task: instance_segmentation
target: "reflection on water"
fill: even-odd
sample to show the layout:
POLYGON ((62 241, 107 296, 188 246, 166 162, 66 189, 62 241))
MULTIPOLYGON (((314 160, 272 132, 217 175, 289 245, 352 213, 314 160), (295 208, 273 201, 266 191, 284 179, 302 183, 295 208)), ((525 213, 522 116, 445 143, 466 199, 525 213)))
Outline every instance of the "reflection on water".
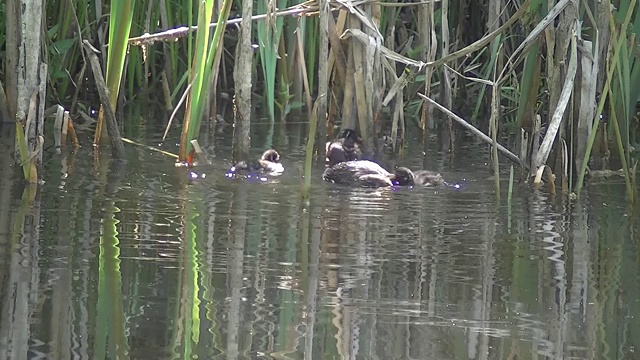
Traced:
MULTIPOLYGON (((448 179, 465 183, 463 188, 355 189, 321 182, 318 168, 308 203, 299 194, 303 146, 291 145, 283 157, 287 173, 266 183, 252 183, 224 178, 226 151, 219 148, 213 166, 199 169, 208 176, 193 182, 168 159, 138 148, 128 148, 130 159, 120 172, 109 172, 109 163, 96 166, 87 148, 69 158, 52 157, 41 196, 23 198, 16 186, 9 197, 2 191, 3 214, 10 213, 10 221, 0 218, 0 306, 0 358, 100 359, 105 358, 160 359, 212 358, 365 359, 633 359, 639 339, 640 259, 637 242, 638 217, 625 205, 623 184, 602 184, 590 187, 581 202, 573 204, 524 189, 517 190, 511 209, 495 200, 492 180, 487 180, 483 154, 439 166, 448 179), (26 230, 15 237, 16 223, 26 230)), ((415 169, 421 159, 408 159, 415 169)))

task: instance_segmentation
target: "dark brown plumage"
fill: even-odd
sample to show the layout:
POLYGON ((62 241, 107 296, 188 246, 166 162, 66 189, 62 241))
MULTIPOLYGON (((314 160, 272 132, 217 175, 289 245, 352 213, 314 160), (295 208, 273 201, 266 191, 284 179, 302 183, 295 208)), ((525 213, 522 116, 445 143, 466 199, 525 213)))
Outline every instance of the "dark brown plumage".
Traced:
POLYGON ((328 142, 326 146, 327 159, 326 160, 329 166, 332 166, 341 162, 358 160, 362 157, 361 143, 361 139, 356 131, 351 129, 344 129, 339 138, 332 142, 328 142))
POLYGON ((323 175, 323 179, 327 181, 339 184, 344 184, 357 185, 365 187, 405 186, 412 186, 414 183, 414 176, 410 169, 403 167, 398 167, 393 174, 389 172, 376 163, 366 160, 341 162, 326 169, 323 175))
POLYGON ((227 174, 252 173, 258 173, 274 175, 281 174, 284 170, 283 166, 280 162, 280 157, 277 151, 272 149, 268 149, 263 154, 260 159, 247 161, 241 161, 231 167, 227 174))

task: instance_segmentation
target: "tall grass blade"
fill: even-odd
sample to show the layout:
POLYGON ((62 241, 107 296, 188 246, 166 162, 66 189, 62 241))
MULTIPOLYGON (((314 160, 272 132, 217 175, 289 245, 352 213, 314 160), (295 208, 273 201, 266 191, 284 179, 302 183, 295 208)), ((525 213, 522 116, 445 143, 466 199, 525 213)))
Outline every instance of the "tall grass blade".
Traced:
POLYGON ((222 8, 218 15, 218 22, 214 34, 213 39, 209 42, 209 26, 212 16, 214 0, 203 0, 200 4, 199 13, 198 28, 196 36, 196 46, 192 69, 190 76, 192 86, 188 96, 187 105, 181 138, 179 156, 179 161, 191 163, 193 159, 193 153, 191 140, 196 139, 198 136, 206 102, 208 97, 211 72, 219 42, 222 41, 222 34, 226 27, 226 22, 228 18, 231 5, 231 0, 224 0, 222 8))
POLYGON ((204 77, 207 50, 209 46, 209 22, 211 21, 214 2, 213 0, 202 0, 200 4, 198 12, 198 29, 196 35, 196 45, 190 73, 190 82, 192 85, 187 100, 187 104, 181 137, 179 155, 179 161, 191 163, 193 161, 190 141, 195 138, 196 128, 200 127, 201 119, 198 115, 199 105, 201 101, 203 85, 205 84, 204 77))
POLYGON ((30 183, 37 183, 37 171, 36 169, 29 160, 29 151, 27 142, 25 136, 24 130, 21 123, 17 122, 16 125, 16 142, 19 150, 21 166, 23 170, 24 179, 30 183))
MULTIPOLYGON (((192 64, 190 78, 191 89, 188 96, 184 122, 182 128, 182 134, 180 138, 180 144, 179 161, 191 163, 193 160, 193 148, 191 144, 191 140, 196 139, 200 131, 200 127, 208 92, 209 78, 211 74, 211 64, 213 63, 214 55, 217 44, 209 41, 209 24, 213 15, 214 0, 202 0, 198 12, 198 29, 196 35, 196 43, 195 54, 192 60, 192 64)), ((219 24, 216 28, 216 33, 223 29, 225 24, 219 24)), ((225 1, 220 15, 224 15, 224 6, 230 1, 225 1)))
MULTIPOLYGON (((491 116, 490 123, 490 131, 492 142, 492 158, 495 188, 497 201, 499 201, 500 197, 500 182, 499 169, 498 146, 497 138, 499 111, 499 99, 500 85, 498 82, 494 82, 492 88, 491 116)), ((494 66, 494 81, 497 74, 497 66, 494 66)))
MULTIPOLYGON (((276 66, 278 62, 278 50, 283 27, 283 18, 274 16, 276 0, 260 0, 257 7, 258 13, 267 13, 268 17, 264 20, 258 22, 257 27, 257 31, 259 42, 259 50, 262 68, 265 84, 266 100, 270 125, 270 133, 272 133, 275 119, 275 107, 276 101, 275 96, 276 84, 276 66)), ((277 6, 280 10, 286 8, 287 4, 287 0, 277 1, 277 6)), ((280 105, 284 108, 284 103, 280 105)))
MULTIPOLYGON (((109 99, 111 108, 115 112, 119 93, 123 70, 127 53, 128 40, 132 22, 135 2, 130 0, 113 0, 110 5, 109 45, 108 49, 106 71, 106 85, 109 92, 109 99)), ((102 131, 104 120, 104 110, 99 112, 98 122, 94 138, 94 144, 99 144, 102 136, 106 137, 107 133, 102 131)))
POLYGON ((324 93, 316 100, 311 115, 305 158, 304 177, 303 196, 308 198, 311 182, 311 174, 315 142, 317 129, 318 111, 321 98, 325 96, 324 93))
MULTIPOLYGON (((623 167, 624 176, 625 180, 625 184, 628 200, 632 202, 634 201, 634 193, 632 189, 631 178, 629 172, 628 158, 625 155, 625 148, 623 144, 622 137, 620 132, 620 128, 618 122, 618 118, 615 111, 611 111, 611 118, 612 116, 611 122, 614 130, 615 138, 619 152, 620 159, 623 167)), ((611 93, 611 89, 609 89, 609 95, 613 103, 615 100, 611 93)))
MULTIPOLYGON (((584 184, 584 178, 597 132, 600 120, 600 116, 602 113, 612 80, 614 71, 616 67, 617 61, 613 61, 607 72, 606 80, 603 89, 603 94, 600 99, 593 123, 594 125, 588 141, 583 161, 578 176, 575 192, 579 196, 584 184)), ((632 15, 636 12, 634 11, 637 0, 631 0, 628 11, 620 28, 624 31, 628 28, 632 15)), ((612 59, 617 59, 620 53, 624 41, 622 35, 617 37, 612 59)))
MULTIPOLYGON (((211 84, 210 81, 213 71, 218 72, 218 67, 216 66, 214 70, 214 64, 219 64, 219 62, 215 60, 223 54, 218 54, 219 50, 222 50, 223 34, 226 28, 229 15, 232 3, 232 0, 224 0, 221 8, 218 14, 217 25, 215 29, 207 57, 204 72, 205 83, 214 86, 217 84, 211 84)), ((201 101, 198 116, 201 120, 204 112, 210 89, 209 87, 204 87, 204 92, 201 101)), ((195 130, 194 136, 190 141, 197 138, 200 130, 200 125, 195 130)))
MULTIPOLYGON (((486 65, 483 78, 489 78, 490 75, 496 63, 499 51, 499 47, 502 42, 502 34, 500 34, 493 40, 491 48, 492 48, 490 60, 486 65)), ((477 102, 471 119, 477 119, 483 102, 484 94, 486 90, 486 85, 482 84, 480 88, 479 94, 477 98, 477 102)), ((527 88, 523 85, 523 92, 527 88)), ((527 73, 525 70, 525 77, 527 73)), ((525 82, 524 78, 522 82, 525 82)))
POLYGON ((508 191, 507 204, 508 224, 509 230, 511 227, 512 205, 513 192, 514 182, 514 167, 512 164, 510 167, 509 182, 508 191))
POLYGON ((528 116, 532 115, 538 93, 538 87, 540 76, 540 72, 541 58, 539 52, 539 42, 535 42, 532 46, 531 50, 527 55, 524 66, 520 88, 521 89, 518 106, 517 118, 521 126, 522 126, 528 116))

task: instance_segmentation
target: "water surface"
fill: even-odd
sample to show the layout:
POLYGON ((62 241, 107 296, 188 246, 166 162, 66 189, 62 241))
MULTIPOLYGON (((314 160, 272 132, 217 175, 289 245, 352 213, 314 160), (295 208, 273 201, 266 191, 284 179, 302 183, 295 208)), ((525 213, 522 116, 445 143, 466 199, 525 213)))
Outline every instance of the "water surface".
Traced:
MULTIPOLYGON (((0 358, 100 359, 104 358, 159 359, 258 359, 634 359, 640 336, 640 270, 637 214, 625 204, 623 183, 616 179, 589 186, 578 203, 518 186, 508 207, 505 182, 498 202, 489 172, 484 147, 460 147, 453 159, 435 152, 426 164, 463 188, 357 189, 322 182, 321 168, 315 169, 309 201, 304 200, 300 192, 304 139, 295 134, 282 135, 273 142, 282 153, 286 174, 264 183, 225 179, 229 156, 228 131, 219 135, 213 164, 197 170, 206 177, 193 181, 166 156, 127 145, 128 163, 119 167, 105 158, 97 164, 88 144, 74 154, 48 154, 45 184, 33 203, 24 202, 21 187, 13 186, 2 209, 11 216, 0 227, 0 358), (16 221, 27 229, 14 237, 16 221)), ((424 161, 417 150, 401 160, 386 162, 420 168, 424 161)), ((141 141, 158 144, 159 133, 141 141)))

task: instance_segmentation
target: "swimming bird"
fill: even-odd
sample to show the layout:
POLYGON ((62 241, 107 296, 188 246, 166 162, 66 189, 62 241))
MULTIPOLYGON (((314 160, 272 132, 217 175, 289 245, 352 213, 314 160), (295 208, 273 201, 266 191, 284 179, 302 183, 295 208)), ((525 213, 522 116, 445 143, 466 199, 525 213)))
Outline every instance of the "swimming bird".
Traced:
POLYGON ((232 176, 235 174, 259 174, 278 175, 284 172, 284 168, 280 161, 280 156, 276 150, 272 149, 267 149, 258 160, 241 161, 232 166, 227 173, 227 176, 232 176))
POLYGON ((332 142, 327 142, 326 151, 327 156, 326 160, 330 167, 341 162, 358 160, 362 157, 361 142, 361 138, 355 130, 347 128, 343 130, 339 138, 332 142))
POLYGON ((434 186, 445 185, 446 183, 444 179, 440 173, 430 171, 426 170, 419 170, 414 172, 414 181, 416 185, 430 186, 434 186))
POLYGON ((368 160, 358 160, 354 161, 341 162, 326 169, 323 174, 323 179, 327 181, 339 184, 344 184, 357 185, 365 187, 407 186, 414 186, 414 176, 412 171, 405 167, 398 167, 393 174, 389 172, 376 163, 368 160))

